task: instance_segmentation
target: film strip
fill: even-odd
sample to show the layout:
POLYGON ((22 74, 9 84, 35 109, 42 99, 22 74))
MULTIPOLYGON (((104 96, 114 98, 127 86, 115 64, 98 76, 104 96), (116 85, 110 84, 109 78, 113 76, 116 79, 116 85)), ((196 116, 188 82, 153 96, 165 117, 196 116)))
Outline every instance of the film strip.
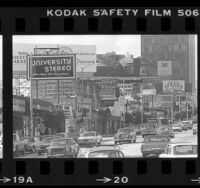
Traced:
MULTIPOLYGON (((37 84, 41 81, 42 76, 47 80, 55 80, 51 78, 49 77, 62 74, 54 73, 57 71, 61 71, 63 76, 67 71, 67 75, 63 78, 76 77, 74 84, 76 89, 75 94, 76 101, 80 99, 80 112, 82 120, 80 125, 75 121, 75 125, 81 127, 85 119, 87 119, 88 112, 86 109, 85 115, 83 109, 87 107, 87 99, 84 104, 84 84, 87 84, 89 79, 93 83, 100 82, 103 80, 113 80, 113 78, 119 80, 119 84, 123 84, 119 92, 122 90, 122 95, 126 99, 124 93, 123 95, 125 84, 129 84, 132 82, 126 82, 123 80, 134 80, 145 80, 144 77, 148 80, 153 77, 161 81, 165 80, 183 80, 184 74, 192 75, 191 71, 195 71, 195 69, 190 68, 189 61, 189 57, 193 63, 196 56, 192 53, 195 51, 196 55, 197 70, 198 64, 198 60, 199 48, 193 46, 193 43, 188 43, 192 38, 196 36, 196 40, 197 46, 199 39, 199 29, 200 25, 199 19, 200 9, 197 7, 170 8, 158 7, 153 8, 145 7, 111 7, 107 8, 103 7, 91 7, 87 8, 83 7, 75 7, 57 8, 54 7, 50 8, 0 8, 0 33, 2 36, 2 67, 3 77, 2 75, 3 91, 2 103, 3 109, 2 122, 3 126, 2 131, 2 159, 0 159, 0 184, 3 185, 77 185, 198 185, 200 181, 199 142, 198 138, 199 134, 195 126, 191 127, 186 131, 182 125, 181 125, 182 132, 176 132, 175 128, 173 130, 175 138, 170 138, 174 143, 168 142, 164 150, 158 154, 164 153, 167 154, 166 147, 171 143, 171 147, 175 147, 176 145, 184 146, 183 150, 179 150, 180 156, 183 151, 182 157, 177 157, 173 155, 172 158, 167 157, 161 158, 157 154, 149 152, 149 157, 142 155, 138 157, 137 155, 130 156, 125 152, 135 154, 138 148, 134 144, 139 144, 145 145, 145 138, 151 138, 151 136, 146 136, 142 137, 142 130, 141 123, 141 118, 138 123, 141 132, 136 135, 136 121, 137 117, 132 114, 133 119, 129 122, 133 124, 126 125, 126 115, 127 111, 124 111, 125 118, 121 120, 121 115, 117 115, 120 117, 116 120, 116 126, 119 119, 119 125, 116 129, 110 130, 110 127, 115 126, 115 124, 109 126, 106 121, 107 129, 101 130, 104 125, 100 123, 100 128, 94 123, 94 129, 85 131, 86 133, 94 131, 99 132, 93 139, 94 141, 99 135, 105 143, 108 138, 112 140, 107 146, 103 144, 89 148, 93 152, 97 148, 104 147, 104 151, 108 151, 105 148, 111 147, 110 151, 118 153, 112 157, 108 157, 106 152, 99 154, 100 150, 92 157, 77 157, 78 153, 75 157, 48 158, 48 151, 45 149, 45 154, 38 157, 38 147, 41 148, 41 139, 36 145, 30 141, 23 145, 23 141, 28 138, 39 137, 43 134, 43 137, 55 136, 56 133, 42 132, 42 123, 40 122, 40 128, 31 127, 31 121, 36 122, 37 117, 46 118, 42 115, 43 106, 46 111, 50 111, 51 103, 53 103, 53 110, 55 107, 55 103, 46 99, 40 98, 40 92, 42 89, 37 89, 35 96, 32 94, 27 94, 25 90, 32 91, 42 85, 37 84), (126 44, 129 45, 127 39, 123 38, 123 36, 127 36, 131 38, 133 36, 139 36, 144 36, 144 41, 146 36, 150 36, 152 38, 146 40, 156 40, 155 47, 150 47, 151 42, 143 43, 136 43, 136 47, 132 46, 129 48, 130 52, 142 57, 143 56, 136 53, 137 48, 145 54, 145 45, 148 52, 149 47, 152 51, 155 50, 156 57, 155 62, 162 61, 169 68, 171 63, 171 70, 167 69, 163 72, 161 70, 159 74, 167 74, 166 71, 172 72, 171 75, 177 78, 173 79, 170 77, 162 77, 162 75, 159 76, 157 71, 156 76, 149 76, 147 72, 146 75, 138 75, 140 76, 131 75, 130 72, 123 72, 131 77, 123 76, 116 76, 117 74, 118 69, 114 66, 110 64, 106 64, 105 62, 110 63, 113 57, 115 62, 117 58, 116 53, 123 54, 122 60, 117 63, 122 65, 124 71, 123 62, 126 62, 126 67, 129 62, 136 63, 137 59, 126 53, 123 49, 127 50, 126 44), (98 67, 108 66, 104 69, 102 67, 103 73, 98 72, 101 68, 96 67, 95 71, 97 76, 95 77, 95 73, 84 76, 84 67, 79 64, 82 60, 81 57, 81 53, 86 53, 89 57, 89 61, 93 61, 93 55, 96 63, 98 59, 98 67), (134 133, 136 136, 135 140, 129 140, 137 143, 124 143, 120 144, 115 143, 122 141, 116 136, 115 136, 120 128, 127 128, 134 129, 134 133), (25 77, 27 74, 26 66, 22 71, 20 69, 14 69, 18 66, 13 62, 21 64, 25 63, 30 64, 33 70, 29 70, 31 74, 31 84, 25 78, 20 78, 28 85, 21 87, 18 84, 16 87, 17 79, 15 72, 19 71, 18 76, 22 76, 26 70, 25 77), (57 62, 58 66, 64 61, 63 66, 66 62, 69 67, 72 63, 69 55, 74 56, 71 54, 75 54, 76 58, 80 60, 80 62, 76 62, 76 73, 70 77, 71 73, 70 71, 72 67, 69 68, 66 66, 58 67, 60 66, 49 68, 57 62), (173 67, 178 62, 182 62, 186 64, 180 77, 175 76, 182 70, 179 66, 176 67, 177 72, 173 72, 173 67), (21 153, 25 152, 25 156, 19 155, 21 145, 24 147, 31 146, 32 151, 22 150, 21 153), (25 139, 18 138, 20 133, 19 132, 20 123, 17 122, 23 122, 23 126, 20 130, 23 129, 23 136, 25 139), (85 41, 79 45, 76 38, 80 37, 85 38, 90 42, 85 41), (42 72, 41 74, 42 68, 35 67, 43 65, 50 65, 44 69, 49 74, 42 72), (166 47, 171 49, 172 57, 167 57, 166 47), (160 46, 165 46, 161 50, 163 57, 158 57, 160 52, 156 51, 160 46), (193 149, 188 157, 186 151, 189 146, 193 149), (111 52, 112 46, 117 52, 111 55, 107 52, 111 52), (62 46, 67 44, 68 46, 64 50, 68 52, 63 52, 62 46), (68 37, 67 40, 71 42, 72 46, 66 42, 64 37, 68 37), (31 60, 27 61, 23 58, 28 55, 31 60), (58 54, 66 60, 60 59, 58 64, 58 61, 58 54), (176 39, 176 36, 185 36, 185 38, 176 39), (193 141, 188 143, 187 139, 194 141, 197 143, 193 145, 193 141), (179 139, 179 135, 181 141, 176 142, 172 139, 179 139), (186 40, 184 44, 188 44, 181 46, 182 40, 186 40), (51 57, 51 62, 43 56, 51 57), (99 36, 106 36, 109 38, 98 38, 99 36), (102 53, 95 50, 102 48, 102 53), (79 83, 80 95, 77 90, 79 83), (24 109, 24 112, 22 116, 19 115, 24 109), (19 120, 21 116, 24 118, 23 121, 19 120), (90 47, 88 45, 94 46, 96 44, 96 48, 90 47), (179 54, 175 54, 176 47, 179 54), (46 36, 46 42, 40 42, 43 41, 46 36), (163 45, 164 44, 166 39, 168 44, 163 45), (37 53, 33 52, 33 48, 37 51, 37 53), (188 52, 187 57, 183 53, 188 52), (105 73, 107 68, 108 73, 106 76, 105 73), (36 129, 33 134, 32 128, 36 129), (89 36, 97 38, 90 39, 89 36), (162 38, 163 36, 168 37, 167 39, 162 38), (183 61, 185 57, 188 61, 183 61), (24 116, 28 116, 26 121, 24 116), (196 135, 192 132, 196 130, 196 135), (109 146, 112 141, 113 146, 109 146), (130 150, 126 150, 126 148, 130 147, 130 150), (122 36, 123 40, 118 39, 122 36), (25 126, 27 120, 27 129, 25 126), (35 154, 26 154, 31 152, 35 154), (17 151, 16 156, 13 154, 17 151), (161 40, 160 44, 157 40, 161 40), (187 71, 186 67, 187 67, 190 72, 187 71), (29 85, 33 84, 33 88, 29 85), (185 137, 181 135, 185 133, 185 137), (107 159, 103 158, 107 155, 107 159), (73 40, 76 41, 73 45, 73 40), (172 41, 177 39, 177 42, 172 41), (129 59, 134 59, 133 62, 129 59), (16 140, 13 139, 16 135, 16 140), (116 74, 113 76, 114 71, 116 74), (187 144, 184 145, 186 140, 187 144), (116 35, 119 38, 115 38, 116 35), (107 41, 113 41, 110 43, 107 41), (97 46, 101 44, 101 47, 97 46), (111 45, 111 48, 107 47, 111 45), (104 49, 108 49, 106 52, 104 49), (56 59, 52 59, 53 56, 56 59), (46 103, 43 101, 49 101, 46 103), (38 111, 34 110, 38 108, 38 111), (27 131, 27 137, 25 136, 27 131), (111 40, 109 39, 115 37, 111 40), (22 91, 24 89, 24 94, 22 91), (28 106, 27 110, 26 104, 28 106), (46 64, 43 62, 46 61, 46 64), (122 44, 124 40, 124 44, 122 44), (79 46, 83 45, 83 47, 79 46), (21 89, 21 91, 17 90, 21 89), (41 107, 34 107, 39 106, 41 107)), ((109 113, 113 114, 113 104, 107 102, 106 105, 97 102, 98 108, 98 112, 92 113, 93 117, 88 118, 96 121, 91 118, 95 118, 95 113, 99 114, 99 110, 107 116, 107 108, 108 110, 108 117, 105 119, 111 118, 109 113)), ((61 137, 53 137, 54 141, 64 140, 64 138, 71 139, 73 147, 70 144, 70 149, 80 145, 79 135, 75 140, 74 137, 67 136, 61 137)), ((180 114, 180 104, 181 98, 179 94, 178 102, 175 97, 171 103, 175 102, 175 106, 179 101, 179 107, 177 108, 169 106, 169 117, 167 116, 169 120, 176 119, 174 114, 172 114, 171 108, 175 113, 176 109, 180 114)), ((197 124, 198 128, 198 107, 197 109, 198 104, 197 95, 196 96, 196 115, 193 119, 192 119, 192 115, 195 115, 195 109, 194 107, 189 120, 197 120, 191 125, 197 124)), ((59 109, 47 117, 45 121, 52 120, 55 124, 59 119, 57 115, 59 109), (55 118, 51 119, 51 115, 55 118)), ((60 88, 63 83, 58 81, 57 89, 56 91, 58 96, 60 96, 60 88)), ((170 137, 159 133, 156 137, 154 133, 152 137, 153 138, 163 137, 162 139, 168 138, 170 137)), ((75 108, 76 119, 79 113, 78 108, 79 103, 76 103, 74 108, 72 104, 72 109, 75 108)), ((190 79, 185 76, 184 89, 188 88, 187 87, 185 82, 191 82, 194 84, 190 79)), ((174 126, 173 123, 168 121, 167 126, 171 128, 180 126, 174 126)), ((159 150, 160 145, 158 144, 152 148, 152 146, 147 146, 153 150, 157 147, 159 150)), ((125 102, 123 102, 124 108, 126 110, 130 108, 125 102)), ((187 121, 189 119, 188 116, 189 107, 187 105, 186 110, 187 121)), ((61 103, 62 97, 57 97, 58 104, 61 103)), ((86 154, 92 156, 92 153, 89 153, 83 150, 83 155, 86 154)), ((181 122, 185 119, 179 117, 177 123, 181 122)), ((118 101, 121 96, 121 94, 119 94, 116 100, 118 101)), ((65 145, 65 152, 67 149, 67 142, 65 145)), ((67 100, 65 94, 64 97, 63 101, 67 100)), ((58 132, 66 132, 66 129, 58 132)), ((145 111, 143 105, 142 107, 143 112, 145 111)), ((87 61, 87 59, 83 58, 83 61, 87 61)), ((101 92, 105 94, 105 89, 101 92)), ((149 103, 153 105, 154 103, 150 101, 149 103)), ((174 97, 173 94, 167 95, 174 97)), ((159 65, 156 64, 156 70, 159 65)), ((67 86, 62 86, 66 87, 70 85, 68 82, 67 86)), ((142 101, 140 102, 143 104, 146 102, 142 101)), ((139 148, 140 152, 142 151, 140 146, 139 148)), ((144 61, 148 62, 148 58, 144 61)), ((150 70, 150 68, 146 68, 146 70, 150 70)), ((66 79, 71 81, 74 79, 66 79)), ((181 95, 188 97, 182 93, 181 95)), ((95 99, 94 95, 90 95, 95 99)), ((103 95, 99 98, 103 99, 103 95)), ((185 104, 189 104, 187 100, 185 104)), ((187 152, 191 152, 189 148, 187 152)), ((141 94, 141 89, 138 93, 141 94)), ((179 82, 180 86, 181 88, 181 82, 179 82)), ((69 114, 71 113, 69 107, 69 114)), ((131 67, 127 68, 131 70, 131 67)), ((155 68, 155 66, 152 70, 152 72, 155 68)), ((56 80, 59 80, 56 76, 56 80)), ((43 82, 47 85, 47 82, 43 82)), ((143 91, 147 93, 147 90, 143 91)), ((154 93, 149 95, 155 95, 154 93)), ((151 112, 151 107, 149 107, 149 108, 151 112)), ((65 126, 67 124, 65 120, 65 126)), ((61 126, 58 123, 57 126, 61 126)), ((91 106, 92 111, 94 110, 91 106)), ((109 83, 110 85, 114 83, 109 83)), ((72 98, 74 97, 66 96, 72 98)), ((133 87, 133 85, 129 87, 133 87)), ((154 89, 158 90, 154 87, 154 89)), ((100 93, 96 92, 100 95, 100 93)), ((141 95, 139 95, 141 99, 141 95)), ((162 140, 158 142, 162 142, 162 140)))

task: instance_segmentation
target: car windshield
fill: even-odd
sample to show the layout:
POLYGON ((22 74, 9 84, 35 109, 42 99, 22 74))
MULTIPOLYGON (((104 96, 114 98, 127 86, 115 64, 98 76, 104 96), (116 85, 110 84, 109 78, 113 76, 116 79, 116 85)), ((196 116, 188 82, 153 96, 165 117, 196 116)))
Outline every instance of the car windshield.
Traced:
POLYGON ((177 155, 184 155, 197 154, 197 145, 177 145, 179 146, 175 146, 174 149, 174 154, 177 155))
POLYGON ((133 129, 119 129, 118 133, 124 133, 129 134, 127 133, 133 132, 133 129))
POLYGON ((55 140, 51 142, 51 146, 55 146, 53 147, 58 146, 64 146, 70 144, 71 144, 71 139, 62 139, 60 140, 55 140))
POLYGON ((56 136, 65 137, 65 133, 57 133, 56 136))
POLYGON ((168 142, 169 141, 168 137, 146 137, 145 140, 145 142, 168 142))
POLYGON ((95 132, 85 132, 85 134, 84 132, 82 136, 85 137, 91 137, 89 136, 93 137, 92 136, 94 137, 95 136, 95 132))
POLYGON ((107 150, 103 151, 95 151, 90 153, 88 157, 91 158, 114 158, 118 157, 117 152, 115 151, 110 150, 107 150))

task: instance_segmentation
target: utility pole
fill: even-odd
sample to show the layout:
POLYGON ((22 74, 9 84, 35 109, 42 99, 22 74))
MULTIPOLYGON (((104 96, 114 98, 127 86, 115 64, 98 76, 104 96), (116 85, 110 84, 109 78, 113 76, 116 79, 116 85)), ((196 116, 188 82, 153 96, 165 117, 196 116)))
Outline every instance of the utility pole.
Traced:
POLYGON ((30 54, 30 135, 32 139, 34 136, 34 132, 33 117, 33 111, 32 96, 32 54, 30 54))

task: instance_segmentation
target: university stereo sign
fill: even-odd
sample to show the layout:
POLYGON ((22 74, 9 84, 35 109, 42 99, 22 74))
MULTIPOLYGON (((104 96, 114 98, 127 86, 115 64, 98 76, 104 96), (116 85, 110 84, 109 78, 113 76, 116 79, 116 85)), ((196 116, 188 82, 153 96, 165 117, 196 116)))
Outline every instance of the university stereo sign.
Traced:
POLYGON ((28 68, 28 77, 30 80, 31 76, 32 76, 32 79, 63 79, 65 78, 72 79, 76 77, 76 63, 75 56, 74 54, 71 54, 67 55, 58 55, 38 56, 31 56, 29 57, 28 68), (30 73, 32 68, 32 75, 30 73), (32 65, 32 67, 29 66, 32 65))

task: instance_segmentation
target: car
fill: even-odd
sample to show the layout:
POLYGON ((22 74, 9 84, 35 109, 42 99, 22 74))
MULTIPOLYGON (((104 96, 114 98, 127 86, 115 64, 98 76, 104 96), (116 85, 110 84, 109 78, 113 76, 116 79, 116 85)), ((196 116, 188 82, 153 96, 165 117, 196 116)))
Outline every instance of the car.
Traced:
POLYGON ((159 157, 160 158, 197 158, 197 152, 198 154, 197 150, 198 150, 197 144, 189 143, 171 143, 167 145, 165 150, 164 153, 160 154, 159 157))
POLYGON ((72 131, 74 132, 70 132, 66 133, 66 137, 75 139, 76 142, 78 139, 79 136, 80 138, 80 133, 76 131, 72 131))
POLYGON ((182 124, 184 127, 183 131, 185 128, 185 130, 192 129, 192 122, 190 121, 182 121, 182 124))
POLYGON ((28 141, 26 139, 22 138, 20 138, 17 134, 13 134, 13 155, 17 157, 17 156, 21 154, 21 155, 25 155, 26 151, 26 147, 28 143, 28 141))
POLYGON ((160 129, 160 135, 165 135, 171 138, 174 138, 174 133, 171 127, 169 126, 161 126, 160 129))
POLYGON ((52 140, 57 138, 59 137, 51 136, 45 136, 41 137, 41 140, 35 145, 35 149, 38 155, 45 154, 46 148, 49 147, 52 140))
POLYGON ((144 141, 141 146, 141 152, 143 156, 144 157, 148 157, 146 156, 151 155, 153 154, 158 156, 160 154, 165 151, 165 149, 168 143, 170 143, 170 138, 168 136, 158 135, 149 135, 144 138, 144 141))
POLYGON ((78 154, 77 157, 78 158, 125 158, 124 152, 120 151, 119 147, 109 145, 105 145, 105 146, 102 145, 91 149, 89 149, 89 150, 78 154))
POLYGON ((61 137, 64 138, 62 137, 67 137, 67 133, 63 132, 59 133, 55 133, 57 134, 54 136, 61 137))
POLYGON ((71 157, 75 158, 77 155, 79 150, 79 146, 75 140, 71 138, 59 138, 52 140, 49 147, 46 148, 46 150, 45 154, 47 158, 51 158, 66 157, 71 157))
POLYGON ((172 130, 175 132, 182 132, 182 128, 180 124, 178 123, 176 123, 172 125, 172 130))
POLYGON ((193 124, 193 129, 192 127, 193 132, 193 136, 195 134, 197 134, 197 124, 193 124))
POLYGON ((124 142, 135 143, 136 141, 136 131, 132 128, 122 128, 118 129, 117 135, 116 133, 114 136, 114 143, 116 144, 124 142))
POLYGON ((82 136, 79 136, 77 141, 80 147, 81 146, 96 146, 101 145, 102 140, 102 136, 100 135, 95 131, 92 131, 88 132, 84 132, 80 135, 82 136))
POLYGON ((155 135, 159 134, 158 130, 157 129, 157 124, 151 124, 147 123, 149 124, 145 124, 143 130, 142 128, 141 134, 143 138, 146 136, 151 135, 155 135))

